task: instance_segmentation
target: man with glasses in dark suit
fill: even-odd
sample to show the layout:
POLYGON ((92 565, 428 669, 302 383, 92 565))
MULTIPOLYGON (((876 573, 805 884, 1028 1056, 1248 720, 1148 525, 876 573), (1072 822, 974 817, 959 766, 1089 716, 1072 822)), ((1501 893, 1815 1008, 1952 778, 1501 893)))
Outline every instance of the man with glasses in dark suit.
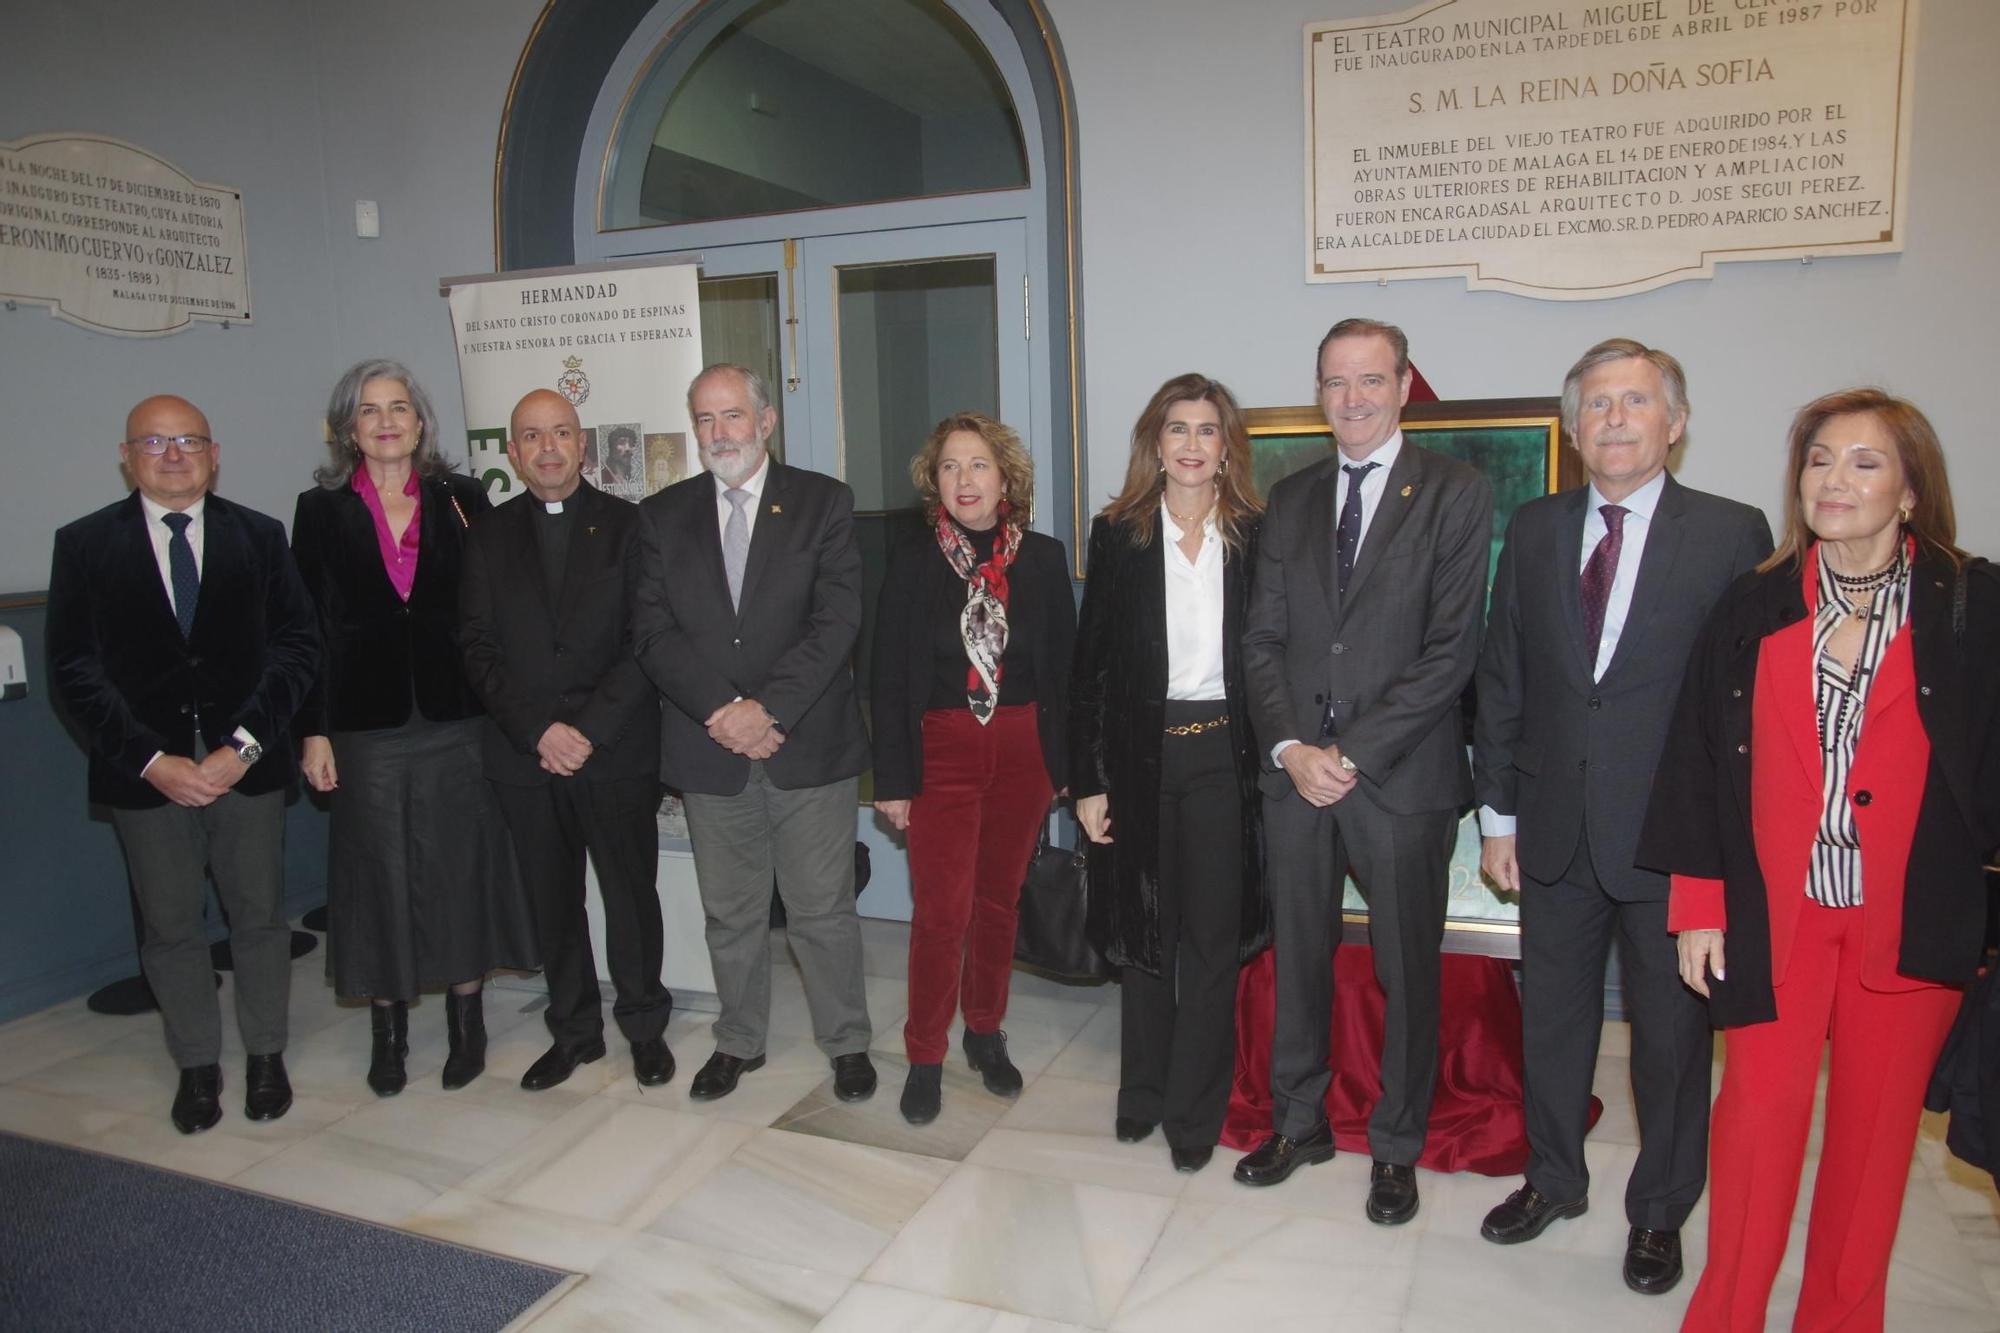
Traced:
POLYGON ((130 412, 119 454, 135 491, 125 499, 65 526, 56 535, 46 622, 51 672, 58 697, 89 746, 89 799, 107 806, 124 849, 145 928, 140 958, 164 1019, 167 1045, 181 1072, 170 1118, 183 1134, 207 1130, 221 1118, 220 1016, 202 915, 210 875, 231 928, 237 1017, 247 1060, 244 1113, 249 1120, 276 1120, 293 1099, 284 1064, 290 975, 290 930, 283 911, 282 803, 293 761, 290 724, 317 670, 319 646, 314 612, 277 521, 209 493, 218 451, 204 414, 184 399, 164 394, 144 400, 130 412))

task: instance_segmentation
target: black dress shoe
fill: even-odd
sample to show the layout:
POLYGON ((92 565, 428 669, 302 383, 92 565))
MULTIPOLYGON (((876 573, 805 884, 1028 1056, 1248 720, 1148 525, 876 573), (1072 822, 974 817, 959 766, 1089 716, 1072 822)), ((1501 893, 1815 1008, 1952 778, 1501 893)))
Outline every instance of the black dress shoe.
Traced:
POLYGON ((929 1124, 941 1111, 941 1063, 910 1065, 900 1103, 900 1113, 907 1122, 914 1125, 929 1124))
POLYGON ((1255 1186, 1265 1186, 1280 1183, 1301 1166, 1328 1161, 1336 1154, 1331 1124, 1323 1121, 1297 1140, 1281 1134, 1272 1134, 1237 1164, 1233 1176, 1238 1182, 1255 1186))
POLYGON ((1213 1154, 1213 1145, 1205 1145, 1194 1147, 1170 1147, 1170 1155, 1175 1171, 1192 1174, 1201 1170, 1209 1163, 1213 1154))
POLYGON ((741 1074, 763 1068, 766 1057, 762 1055, 746 1059, 719 1051, 715 1051, 690 1083, 689 1095, 692 1100, 705 1101, 719 1099, 734 1091, 741 1074))
POLYGON ((605 1056, 608 1050, 600 1037, 589 1045, 573 1046, 557 1041, 531 1065, 521 1078, 520 1085, 524 1090, 539 1091, 554 1087, 569 1079, 578 1065, 591 1063, 605 1056))
POLYGON ((877 1090, 878 1074, 866 1052, 858 1052, 832 1058, 835 1097, 844 1102, 856 1102, 868 1099, 877 1090))
POLYGON ((643 1087, 661 1086, 669 1082, 676 1070, 676 1062, 664 1039, 656 1038, 633 1042, 631 1048, 634 1071, 638 1084, 643 1087))
POLYGON ((1135 1143, 1143 1141, 1154 1132, 1157 1122, 1133 1117, 1117 1116, 1114 1122, 1114 1130, 1118 1141, 1126 1143, 1135 1143))
POLYGON ((245 1117, 252 1121, 271 1121, 282 1117, 292 1106, 292 1091, 281 1053, 248 1056, 246 1074, 245 1117))
POLYGON ((1505 1245, 1521 1243, 1538 1237, 1554 1219, 1582 1216, 1588 1209, 1587 1197, 1560 1204, 1542 1194, 1531 1185, 1524 1184, 1488 1213, 1482 1224, 1480 1234, 1489 1241, 1505 1245))
POLYGON ((180 1133, 192 1135, 210 1128, 220 1120, 221 1071, 219 1063, 181 1069, 178 1088, 171 1110, 171 1120, 180 1133))
POLYGON ((1624 1281, 1631 1290, 1646 1295, 1661 1295, 1671 1290, 1681 1279, 1683 1272, 1681 1239, 1679 1230, 1654 1230, 1634 1226, 1630 1231, 1623 1267, 1624 1281))
POLYGON ((1419 1196, 1413 1167, 1375 1160, 1371 1170, 1371 1181, 1365 1209, 1369 1221, 1384 1225, 1398 1225, 1408 1222, 1418 1212, 1419 1196))
POLYGON ((985 1088, 996 1096, 1017 1097, 1023 1086, 1023 1077, 1008 1055, 1005 1032, 997 1030, 989 1034, 976 1033, 968 1028, 963 1032, 962 1047, 972 1069, 981 1073, 985 1088))

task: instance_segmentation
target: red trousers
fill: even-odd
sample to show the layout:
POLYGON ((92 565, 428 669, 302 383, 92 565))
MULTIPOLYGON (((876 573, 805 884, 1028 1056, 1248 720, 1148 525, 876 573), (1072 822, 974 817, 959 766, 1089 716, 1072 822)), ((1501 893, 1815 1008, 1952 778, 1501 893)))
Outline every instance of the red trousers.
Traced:
POLYGON ((1794 1333, 1878 1333, 1884 1322, 1887 1271, 1910 1169, 1927 1080, 1959 1005, 1961 990, 1940 985, 1899 992, 1870 991, 1859 983, 1866 908, 1834 909, 1803 904, 1785 981, 1775 989, 1777 1021, 1727 1030, 1725 1071, 1712 1118, 1708 1259, 1682 1330, 1762 1333, 1766 1307, 1785 1251, 1799 1187, 1823 1051, 1830 1045, 1823 1140, 1807 1234, 1801 1296, 1793 1325, 1794 1333))
POLYGON ((909 1014, 905 1030, 906 1055, 911 1064, 940 1064, 949 1050, 948 1029, 962 998, 967 1029, 984 1034, 998 1030, 1006 1012, 1021 886, 1053 795, 1039 740, 1036 705, 1001 706, 984 727, 965 708, 927 711, 922 720, 923 756, 922 790, 912 801, 907 841, 913 903, 908 970, 909 1014))

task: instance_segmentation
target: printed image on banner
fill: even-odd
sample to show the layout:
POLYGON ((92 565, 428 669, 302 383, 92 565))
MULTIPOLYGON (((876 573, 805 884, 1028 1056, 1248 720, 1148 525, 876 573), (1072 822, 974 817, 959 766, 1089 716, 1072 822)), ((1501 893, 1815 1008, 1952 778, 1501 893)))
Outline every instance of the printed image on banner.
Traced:
POLYGON ((483 479, 496 503, 523 490, 505 454, 509 417, 518 400, 534 388, 554 389, 575 407, 584 432, 583 478, 608 493, 637 502, 700 468, 684 401, 687 386, 702 366, 696 265, 645 263, 446 279, 461 376, 470 470, 483 479))
POLYGON ((180 331, 196 320, 247 322, 251 319, 242 195, 230 187, 196 181, 175 166, 137 146, 99 134, 42 134, 0 143, 0 298, 46 304, 57 317, 99 332, 153 337, 180 331))

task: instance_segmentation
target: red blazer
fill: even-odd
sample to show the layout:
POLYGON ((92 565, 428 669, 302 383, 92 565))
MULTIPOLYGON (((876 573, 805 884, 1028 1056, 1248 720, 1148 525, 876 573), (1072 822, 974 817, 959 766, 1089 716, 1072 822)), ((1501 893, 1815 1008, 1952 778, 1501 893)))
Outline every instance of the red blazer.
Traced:
MULTIPOLYGON (((1772 985, 1783 984, 1808 877, 1811 852, 1822 808, 1824 765, 1816 718, 1812 625, 1819 592, 1809 564, 1803 583, 1807 617, 1765 639, 1758 659, 1750 741, 1752 836, 1766 891, 1770 926, 1772 985)), ((1910 626, 1906 623, 1886 647, 1866 704, 1847 789, 1861 843, 1864 947, 1861 976, 1864 987, 1881 992, 1920 989, 1937 983, 1899 973, 1904 883, 1931 747, 1917 710, 1910 626)), ((1722 880, 1675 874, 1671 880, 1669 930, 1727 929, 1722 880)))

